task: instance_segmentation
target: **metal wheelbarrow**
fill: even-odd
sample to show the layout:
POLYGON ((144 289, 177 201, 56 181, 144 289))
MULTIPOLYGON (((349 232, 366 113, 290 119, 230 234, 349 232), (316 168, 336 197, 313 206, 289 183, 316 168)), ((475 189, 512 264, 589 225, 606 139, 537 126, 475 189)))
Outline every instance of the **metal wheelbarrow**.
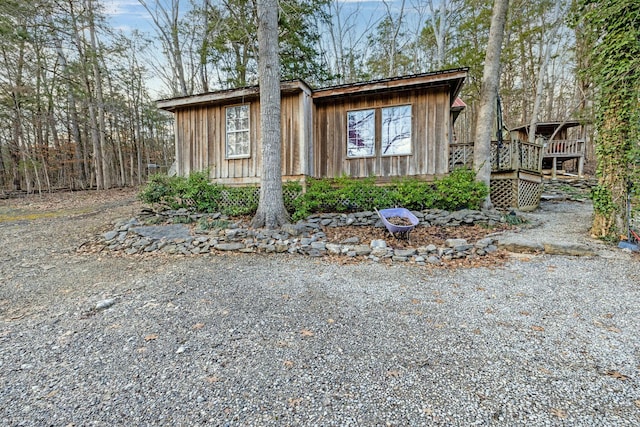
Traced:
POLYGON ((389 208, 378 211, 378 209, 374 208, 383 223, 392 236, 399 239, 409 240, 409 234, 419 223, 419 219, 406 208, 389 208), (409 221, 411 225, 397 225, 389 222, 389 219, 395 217, 403 218, 409 221))

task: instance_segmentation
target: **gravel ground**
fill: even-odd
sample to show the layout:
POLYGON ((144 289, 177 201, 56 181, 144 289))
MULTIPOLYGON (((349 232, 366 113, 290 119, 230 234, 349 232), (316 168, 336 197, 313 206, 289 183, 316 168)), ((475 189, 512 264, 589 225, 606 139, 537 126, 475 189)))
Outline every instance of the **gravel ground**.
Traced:
POLYGON ((522 254, 501 267, 452 270, 370 263, 344 265, 298 256, 233 255, 184 257, 127 257, 75 254, 74 250, 88 236, 107 228, 111 219, 136 209, 132 196, 126 194, 80 212, 76 205, 63 213, 28 217, 28 212, 39 207, 0 205, 0 212, 21 212, 22 216, 7 217, 0 224, 0 425, 14 426, 215 425, 244 426, 425 426, 640 426, 640 268, 637 256, 621 253, 616 256, 585 258, 522 254))

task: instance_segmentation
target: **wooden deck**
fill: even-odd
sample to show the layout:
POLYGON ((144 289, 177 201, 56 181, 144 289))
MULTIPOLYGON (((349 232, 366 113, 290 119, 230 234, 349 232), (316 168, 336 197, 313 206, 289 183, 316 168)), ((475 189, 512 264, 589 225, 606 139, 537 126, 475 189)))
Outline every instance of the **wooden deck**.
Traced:
POLYGON ((586 149, 584 140, 552 140, 550 141, 546 141, 544 145, 543 158, 552 158, 552 179, 556 178, 557 165, 558 159, 562 161, 576 159, 578 160, 578 174, 581 178, 583 175, 584 164, 586 149))
MULTIPOLYGON (((492 141, 491 148, 491 198, 494 205, 499 208, 516 208, 524 210, 533 210, 539 205, 542 188, 542 167, 543 145, 513 139, 501 142, 492 141)), ((474 144, 469 142, 464 144, 451 144, 449 155, 449 169, 452 170, 459 167, 466 167, 473 168, 473 160, 474 144)))
MULTIPOLYGON (((538 144, 533 144, 526 142, 514 140, 500 142, 496 141, 492 141, 491 146, 491 156, 492 172, 502 172, 522 170, 533 172, 540 173, 542 168, 542 146, 538 144)), ((458 167, 473 167, 474 143, 466 143, 464 144, 451 144, 449 155, 449 169, 452 170, 458 167)))

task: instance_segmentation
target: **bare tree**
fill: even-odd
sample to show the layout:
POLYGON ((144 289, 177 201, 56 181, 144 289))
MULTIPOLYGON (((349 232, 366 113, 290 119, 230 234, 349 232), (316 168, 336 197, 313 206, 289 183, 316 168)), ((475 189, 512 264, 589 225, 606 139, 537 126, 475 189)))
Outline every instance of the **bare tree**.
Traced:
POLYGON ((439 68, 443 67, 446 62, 446 48, 447 36, 451 29, 450 30, 452 16, 455 12, 454 7, 455 0, 441 0, 438 9, 433 0, 429 0, 430 20, 430 25, 434 35, 436 46, 435 66, 439 68))
MULTIPOLYGON (((476 179, 489 187, 491 175, 491 137, 495 115, 497 97, 500 78, 500 60, 509 0, 495 0, 494 3, 485 61, 475 134, 474 151, 474 166, 477 174, 476 179)), ((489 209, 492 205, 489 194, 482 206, 489 209)))
POLYGON ((562 23, 562 16, 563 14, 561 8, 562 4, 561 0, 557 0, 555 4, 553 16, 554 21, 548 35, 546 46, 542 45, 541 48, 544 49, 544 53, 541 57, 541 61, 538 73, 538 77, 533 107, 529 129, 529 143, 535 143, 535 135, 538 118, 543 95, 544 82, 551 54, 552 47, 552 43, 562 23))
POLYGON ((260 125, 262 141, 262 167, 260 197, 258 209, 252 221, 252 226, 257 227, 277 228, 289 222, 289 216, 284 206, 282 190, 281 153, 281 110, 280 87, 280 63, 278 47, 278 0, 257 0, 258 31, 258 55, 260 98, 260 125))
POLYGON ((171 0, 170 11, 165 8, 160 0, 154 0, 154 4, 150 4, 145 0, 138 0, 143 7, 149 12, 171 67, 173 80, 172 83, 172 89, 175 95, 185 96, 189 95, 182 56, 182 48, 179 35, 180 23, 179 17, 180 11, 180 0, 171 0))
POLYGON ((379 22, 373 14, 369 14, 357 3, 350 3, 348 8, 343 1, 336 0, 330 0, 324 6, 319 24, 322 28, 321 49, 326 55, 325 62, 328 64, 335 83, 340 84, 349 83, 361 80, 366 72, 367 40, 368 31, 359 31, 360 27, 371 29, 376 27, 379 22))

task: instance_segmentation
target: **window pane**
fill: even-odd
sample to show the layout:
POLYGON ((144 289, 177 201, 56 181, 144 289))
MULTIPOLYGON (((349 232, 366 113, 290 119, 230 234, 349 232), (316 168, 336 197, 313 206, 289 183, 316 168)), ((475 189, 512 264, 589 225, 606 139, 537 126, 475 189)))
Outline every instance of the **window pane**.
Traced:
POLYGON ((248 132, 242 132, 237 134, 237 154, 240 155, 247 155, 249 152, 249 136, 248 132))
POLYGON ((375 110, 372 109, 368 110, 363 110, 347 112, 347 157, 354 157, 373 156, 375 153, 375 110))
POLYGON ((227 136, 227 157, 230 157, 236 154, 235 146, 236 140, 236 134, 234 133, 228 133, 227 136))
POLYGON ((236 157, 246 157, 250 155, 249 110, 249 105, 240 105, 226 108, 226 149, 227 157, 231 158, 236 157))
POLYGON ((411 138, 412 134, 412 112, 411 105, 398 106, 385 108, 382 109, 382 124, 381 147, 382 155, 406 155, 411 154, 412 150, 411 138))

